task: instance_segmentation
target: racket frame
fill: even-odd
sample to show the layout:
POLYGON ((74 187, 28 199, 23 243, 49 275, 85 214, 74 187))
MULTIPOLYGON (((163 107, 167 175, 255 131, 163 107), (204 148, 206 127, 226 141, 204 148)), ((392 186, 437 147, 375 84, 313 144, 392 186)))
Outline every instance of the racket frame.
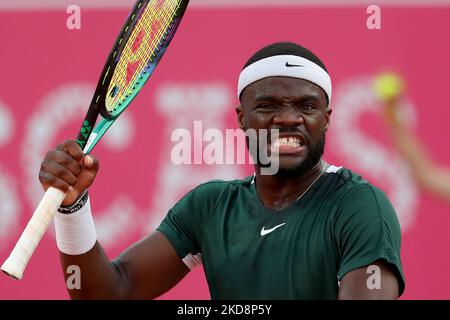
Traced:
POLYGON ((87 114, 83 122, 76 140, 85 154, 89 154, 98 142, 114 122, 123 112, 129 105, 149 79, 158 64, 162 58, 174 35, 182 19, 187 7, 189 0, 181 0, 177 12, 166 33, 162 38, 154 55, 145 68, 146 71, 141 73, 140 79, 137 90, 133 90, 131 94, 126 96, 122 104, 123 106, 116 111, 108 111, 106 107, 106 98, 108 93, 110 82, 113 76, 121 55, 128 41, 122 39, 129 39, 134 30, 135 26, 144 10, 151 0, 142 0, 137 2, 122 28, 120 35, 116 40, 114 46, 109 55, 103 69, 87 114), (95 125, 99 114, 103 117, 95 127, 95 125))

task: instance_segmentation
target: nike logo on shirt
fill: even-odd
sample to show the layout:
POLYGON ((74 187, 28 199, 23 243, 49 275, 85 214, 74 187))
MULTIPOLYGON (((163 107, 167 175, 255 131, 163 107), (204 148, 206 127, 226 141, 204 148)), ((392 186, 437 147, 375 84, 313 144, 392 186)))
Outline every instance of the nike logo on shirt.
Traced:
POLYGON ((283 223, 281 224, 280 224, 274 227, 269 229, 265 229, 265 226, 263 226, 263 227, 260 234, 262 236, 264 236, 274 231, 278 228, 286 224, 287 223, 283 223))

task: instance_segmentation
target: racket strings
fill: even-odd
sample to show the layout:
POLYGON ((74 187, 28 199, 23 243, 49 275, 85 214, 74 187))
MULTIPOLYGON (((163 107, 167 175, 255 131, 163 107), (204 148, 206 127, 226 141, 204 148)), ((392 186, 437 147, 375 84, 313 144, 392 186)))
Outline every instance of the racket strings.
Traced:
POLYGON ((140 16, 131 35, 126 44, 114 73, 106 98, 105 104, 108 111, 112 111, 116 109, 131 95, 136 91, 136 86, 139 86, 145 75, 152 67, 153 60, 161 49, 162 44, 170 33, 173 26, 176 15, 181 4, 181 0, 168 0, 164 1, 154 1, 145 7, 140 16))
MULTIPOLYGON (((135 88, 125 88, 129 84, 137 83, 139 79, 138 78, 142 79, 142 74, 139 69, 146 66, 146 60, 149 58, 152 63, 152 56, 155 56, 159 48, 161 33, 164 28, 161 28, 160 25, 166 25, 168 19, 164 19, 168 13, 167 6, 163 7, 158 12, 163 13, 160 16, 154 11, 152 6, 150 6, 147 11, 149 15, 144 14, 141 19, 142 27, 138 25, 135 30, 139 30, 139 32, 135 31, 128 43, 132 43, 132 53, 134 53, 136 59, 134 63, 121 64, 122 69, 118 69, 123 73, 126 72, 125 85, 120 93, 122 96, 125 92, 125 100, 128 96, 128 92, 130 95, 135 88), (139 51, 140 54, 136 53, 136 49, 133 50, 133 48, 141 35, 142 38, 142 30, 147 30, 154 32, 151 38, 153 40, 148 46, 147 42, 139 51), (144 53, 150 53, 150 57, 146 57, 144 53), (133 79, 130 79, 130 74, 132 75, 133 79), (123 69, 126 64, 126 71, 123 69), (140 29, 145 27, 146 29, 140 29)), ((117 106, 116 102, 112 107, 114 110, 117 106)), ((117 90, 117 86, 113 90, 113 94, 117 90)), ((119 101, 119 107, 122 102, 119 101)), ((142 42, 141 38, 138 42, 142 42)), ((128 52, 124 53, 128 55, 128 52)))

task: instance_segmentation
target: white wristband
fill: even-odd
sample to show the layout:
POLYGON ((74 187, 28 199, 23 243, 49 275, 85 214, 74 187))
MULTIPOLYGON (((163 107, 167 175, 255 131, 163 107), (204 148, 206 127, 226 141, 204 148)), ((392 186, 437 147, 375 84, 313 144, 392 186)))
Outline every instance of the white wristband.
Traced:
POLYGON ((90 200, 88 199, 85 205, 76 212, 69 214, 65 214, 58 212, 55 216, 54 220, 55 224, 56 238, 58 249, 62 252, 69 255, 81 255, 91 250, 97 241, 97 235, 93 218, 91 213, 90 200))

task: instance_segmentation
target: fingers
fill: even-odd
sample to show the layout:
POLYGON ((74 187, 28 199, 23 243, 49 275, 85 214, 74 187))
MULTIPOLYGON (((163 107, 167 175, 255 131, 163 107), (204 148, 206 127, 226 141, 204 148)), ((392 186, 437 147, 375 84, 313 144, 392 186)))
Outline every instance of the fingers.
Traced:
POLYGON ((41 183, 45 191, 50 187, 53 187, 58 189, 66 193, 68 193, 67 192, 69 188, 69 184, 65 181, 61 179, 58 178, 52 174, 48 172, 41 170, 39 173, 39 180, 41 183))
POLYGON ((68 170, 68 168, 58 163, 49 164, 49 163, 44 161, 41 165, 41 170, 52 175, 61 179, 67 183, 67 184, 71 185, 75 184, 77 179, 76 177, 77 173, 74 174, 71 170, 68 170))
POLYGON ((84 164, 85 168, 95 175, 97 172, 99 168, 99 163, 96 157, 92 155, 88 155, 86 156, 85 156, 83 164, 84 164))
POLYGON ((97 173, 99 169, 99 162, 93 155, 88 155, 81 161, 82 165, 82 169, 81 173, 77 177, 77 182, 74 186, 75 190, 79 191, 80 193, 91 185, 95 179, 97 173))
POLYGON ((50 187, 54 187, 66 193, 63 205, 71 205, 86 190, 91 186, 99 169, 99 161, 92 155, 85 156, 78 144, 74 141, 67 140, 60 144, 53 150, 49 151, 46 155, 41 165, 39 176, 40 181, 45 191, 50 187))
MULTIPOLYGON (((51 168, 57 164, 65 168, 71 172, 75 176, 80 175, 81 168, 79 162, 69 154, 65 151, 58 149, 52 150, 48 152, 42 163, 41 168, 45 169, 47 168, 51 168)), ((56 167, 54 170, 56 171, 56 167)))
POLYGON ((42 163, 39 175, 39 179, 45 190, 51 186, 55 187, 65 192, 69 191, 69 187, 77 185, 76 189, 84 187, 92 182, 98 170, 99 166, 97 159, 92 156, 87 156, 85 157, 80 147, 75 141, 67 140, 60 144, 53 150, 49 151, 46 155, 42 163), (89 180, 85 178, 89 176, 89 180))
POLYGON ((57 146, 56 149, 59 150, 64 151, 71 156, 78 162, 84 157, 84 154, 81 148, 75 141, 71 140, 67 140, 57 146))
POLYGON ((77 157, 79 157, 78 150, 72 143, 64 142, 58 146, 55 150, 52 150, 47 153, 41 165, 39 176, 39 180, 46 191, 50 185, 67 193, 69 186, 76 184, 77 178, 81 171, 81 167, 75 158, 65 150, 69 150, 77 157))

